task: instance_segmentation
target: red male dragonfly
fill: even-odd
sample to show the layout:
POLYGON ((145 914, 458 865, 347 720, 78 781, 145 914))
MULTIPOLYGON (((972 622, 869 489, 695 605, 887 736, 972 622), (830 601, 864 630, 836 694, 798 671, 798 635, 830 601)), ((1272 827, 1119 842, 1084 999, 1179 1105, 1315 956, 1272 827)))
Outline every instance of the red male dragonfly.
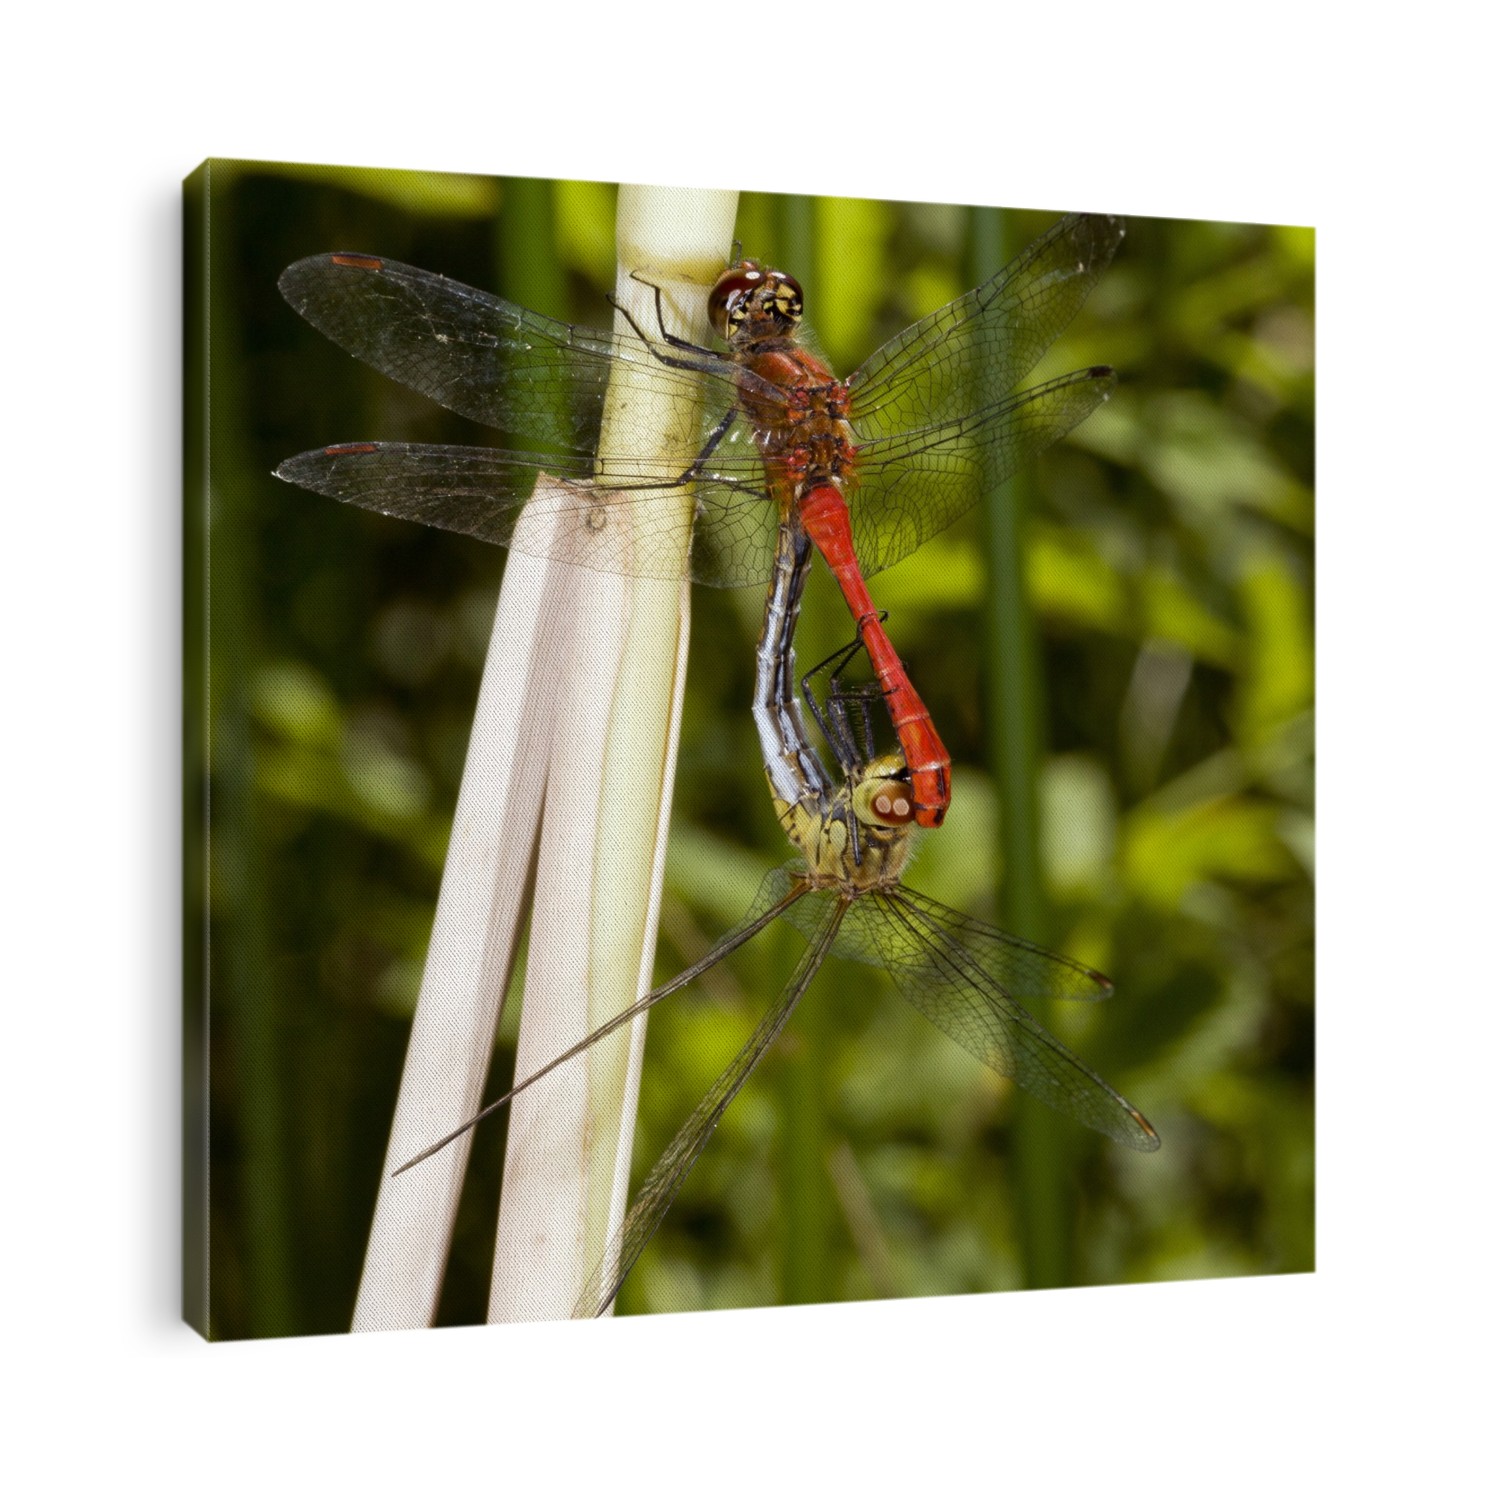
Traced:
POLYGON ((465 417, 526 436, 534 451, 374 442, 345 443, 300 454, 278 467, 279 477, 349 503, 508 545, 541 470, 568 481, 592 481, 570 502, 594 530, 605 505, 628 508, 640 492, 691 484, 694 504, 687 520, 654 512, 633 534, 630 570, 650 577, 654 554, 678 576, 685 524, 693 527, 688 571, 695 580, 720 586, 765 585, 772 571, 779 524, 788 519, 812 537, 844 591, 884 693, 911 777, 918 824, 941 824, 949 799, 949 756, 885 633, 864 582, 954 522, 985 492, 1075 426, 1107 397, 1115 376, 1104 366, 1081 370, 1017 394, 1013 390, 1076 313, 1110 261, 1125 231, 1112 215, 1065 217, 995 277, 890 339, 848 379, 839 382, 797 337, 803 297, 793 278, 746 261, 728 268, 709 294, 710 321, 729 347, 717 352, 644 328, 612 334, 558 322, 429 272, 364 254, 323 254, 294 263, 280 279, 286 300, 320 331, 375 368, 465 417), (629 451, 600 452, 600 421, 610 376, 623 362, 635 382, 671 398, 702 398, 706 425, 698 458, 685 469, 666 469, 629 451))

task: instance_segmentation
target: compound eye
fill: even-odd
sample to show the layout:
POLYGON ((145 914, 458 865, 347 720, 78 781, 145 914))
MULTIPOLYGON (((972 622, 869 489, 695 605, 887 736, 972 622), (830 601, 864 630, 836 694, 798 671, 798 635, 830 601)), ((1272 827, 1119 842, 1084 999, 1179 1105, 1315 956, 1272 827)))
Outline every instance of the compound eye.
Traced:
POLYGON ((903 780, 874 778, 863 781, 855 790, 854 801, 856 815, 864 824, 882 827, 901 827, 914 822, 916 811, 909 784, 903 780))
POLYGON ((803 292, 800 284, 792 276, 779 272, 770 272, 775 284, 773 296, 774 305, 778 316, 790 323, 800 322, 803 308, 803 292))
POLYGON ((710 291, 707 303, 708 316, 712 329, 722 338, 728 339, 733 328, 743 319, 745 302, 749 294, 766 281, 765 274, 756 263, 747 261, 731 267, 722 273, 710 291))

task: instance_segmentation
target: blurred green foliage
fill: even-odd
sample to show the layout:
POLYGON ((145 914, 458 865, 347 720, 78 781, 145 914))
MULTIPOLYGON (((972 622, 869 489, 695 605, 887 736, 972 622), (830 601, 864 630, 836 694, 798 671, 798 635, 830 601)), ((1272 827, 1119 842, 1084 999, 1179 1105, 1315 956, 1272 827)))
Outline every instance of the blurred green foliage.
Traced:
MULTIPOLYGON (((988 920, 1006 920, 1113 975, 1116 997, 1047 1024, 1151 1117, 1164 1147, 1141 1158, 1065 1121, 1049 1121, 1047 1261, 1021 1251, 1029 1205, 1012 1161, 1022 1124, 1013 1093, 865 972, 830 960, 781 1046, 731 1109, 620 1299, 622 1312, 1305 1271, 1313 1267, 1313 233, 1303 229, 1132 218, 1120 256, 1040 374, 1110 362, 1122 375, 1116 397, 1035 467, 1016 498, 1027 637, 997 631, 986 518, 974 515, 877 580, 874 593, 956 760, 955 795, 947 826, 921 843, 912 885, 988 920), (1038 690, 1025 700, 1037 818, 1035 891, 1018 891, 989 707, 1032 652, 1038 690)), ((207 1233, 211 1328, 216 1338, 335 1331, 348 1327, 504 554, 478 543, 343 507, 274 480, 277 461, 320 443, 371 438, 487 443, 495 436, 372 374, 302 323, 275 290, 284 266, 318 250, 365 250, 427 267, 581 323, 608 324, 614 189, 423 174, 216 162, 189 197, 212 228, 189 286, 211 328, 206 391, 189 386, 188 681, 189 830, 188 909, 189 1036, 209 1060, 207 1233), (207 431, 206 495, 193 477, 194 431, 207 431)), ((670 977, 740 919, 765 869, 789 856, 771 813, 748 709, 761 596, 698 590, 657 974, 670 977)), ((940 205, 744 196, 737 230, 748 252, 785 263, 803 281, 818 342, 840 372, 986 271, 984 214, 940 205)), ((791 969, 798 939, 774 929, 652 1016, 637 1143, 638 1171, 652 1162, 791 969)), ((449 1323, 483 1319, 505 1126, 479 1131, 440 1316, 449 1323)), ((798 649, 808 664, 842 644, 850 624, 830 585, 815 576, 798 649)), ((1016 249, 1057 215, 1005 214, 1002 238, 1016 249)), ((492 1083, 508 1080, 516 1016, 506 1008, 492 1083)))

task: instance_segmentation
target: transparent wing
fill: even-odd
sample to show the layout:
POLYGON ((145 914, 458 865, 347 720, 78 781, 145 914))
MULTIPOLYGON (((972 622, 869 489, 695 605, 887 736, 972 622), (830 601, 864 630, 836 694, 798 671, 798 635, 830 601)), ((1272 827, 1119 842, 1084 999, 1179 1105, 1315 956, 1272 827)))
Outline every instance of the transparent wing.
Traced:
POLYGON ((971 1054, 1049 1106, 1135 1150, 1154 1151, 1160 1140, 1142 1114, 1060 1043, 1018 1003, 1018 998, 1099 999, 1111 991, 1108 979, 1073 960, 1008 935, 900 886, 873 891, 852 906, 837 951, 884 966, 905 998, 971 1054))
POLYGON ((661 352, 634 334, 614 334, 563 323, 431 272, 369 254, 320 254, 295 263, 282 274, 278 285, 291 306, 334 342, 383 373, 466 417, 521 435, 535 446, 592 457, 596 449, 605 388, 617 363, 631 365, 652 389, 678 401, 715 391, 713 423, 733 406, 736 396, 735 370, 727 359, 686 371, 663 362, 661 352))
POLYGON ((690 490, 677 490, 678 471, 668 473, 637 460, 633 483, 594 481, 592 459, 583 455, 544 455, 489 448, 364 442, 335 445, 297 455, 278 466, 276 476, 312 491, 386 515, 458 532, 539 556, 645 577, 678 577, 685 532, 691 530, 690 576, 713 586, 763 585, 773 569, 777 513, 758 473, 748 487, 713 469, 696 477, 690 490), (533 524, 517 532, 524 511, 536 522, 556 516, 557 527, 533 524), (564 482, 554 487, 538 484, 542 474, 564 482))
POLYGON ((870 576, 899 561, 966 513, 982 496, 1068 432, 1106 400, 1116 381, 1113 371, 1099 367, 1070 374, 943 425, 882 437, 862 447, 850 501, 851 527, 862 572, 870 576))
POLYGON ((1109 215, 1078 214, 1066 216, 990 280, 924 318, 887 342, 850 377, 850 421, 861 444, 900 432, 937 427, 1000 402, 1034 366, 1080 308, 1101 277, 1124 236, 1123 220, 1109 215))
POLYGON ((401 1174, 444 1148, 540 1079, 645 1012, 667 996, 679 990, 748 941, 801 896, 805 888, 794 866, 771 872, 763 882, 757 898, 743 922, 716 944, 709 953, 672 979, 645 996, 538 1069, 441 1138, 394 1170, 392 1176, 401 1174))
MULTIPOLYGON (((742 414, 717 431, 747 376, 727 357, 702 350, 684 357, 630 333, 614 334, 564 324, 444 277, 375 256, 341 253, 314 256, 290 266, 279 283, 290 304, 330 338, 378 370, 464 415, 522 436, 536 451, 435 449, 391 444, 349 444, 290 460, 277 472, 301 485, 391 514, 513 545, 519 509, 531 493, 527 476, 539 467, 571 482, 604 472, 612 504, 629 505, 644 488, 682 481, 631 451, 597 454, 605 390, 612 370, 626 364, 644 388, 676 402, 700 396, 700 449, 718 435, 693 481, 691 577, 729 587, 769 578, 777 519, 751 426, 742 414)), ((1107 394, 1114 377, 1101 369, 1081 371, 1020 395, 1008 394, 1076 311, 1107 265, 1124 230, 1109 216, 1077 215, 1064 219, 998 276, 890 340, 851 380, 851 422, 859 449, 851 503, 856 552, 867 574, 889 566, 949 525, 979 497, 1084 418, 1107 394)), ((653 575, 652 554, 680 555, 682 507, 666 509, 667 520, 632 520, 644 507, 614 513, 630 544, 595 550, 596 565, 653 575)), ((773 405, 785 396, 768 385, 757 398, 773 405)))
POLYGON ((648 1175, 621 1228, 581 1292, 573 1316, 594 1318, 607 1310, 640 1253, 655 1232, 726 1109, 783 1028, 831 948, 847 904, 820 892, 807 892, 808 897, 820 896, 811 940, 790 979, 749 1040, 709 1090, 648 1175))

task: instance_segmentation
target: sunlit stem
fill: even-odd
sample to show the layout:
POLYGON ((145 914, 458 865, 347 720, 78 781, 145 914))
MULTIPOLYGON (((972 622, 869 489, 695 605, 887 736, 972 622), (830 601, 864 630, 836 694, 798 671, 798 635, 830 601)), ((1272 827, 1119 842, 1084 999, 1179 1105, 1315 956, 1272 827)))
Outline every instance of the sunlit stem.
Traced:
MULTIPOLYGON (((532 513, 518 524, 497 611, 354 1318, 355 1329, 423 1327, 435 1313, 469 1150, 468 1137, 398 1178, 390 1174, 478 1108, 535 853, 536 883, 518 1066, 523 1078, 648 990, 688 626, 686 586, 609 572, 586 549, 621 546, 618 527, 571 539, 555 534, 563 514, 549 481, 541 481, 532 513), (559 560, 576 540, 583 567, 559 560)), ((524 1097, 512 1122, 495 1262, 491 1319, 564 1317, 623 1209, 643 1028, 638 1021, 606 1056, 582 1058, 524 1097)), ((647 293, 627 275, 641 266, 704 283, 720 266, 733 233, 734 195, 624 189, 619 226, 622 299, 647 293)), ((604 442, 685 468, 694 455, 684 413, 653 414, 647 402, 612 392, 604 442)), ((656 557, 651 570, 658 580, 671 574, 672 560, 656 557)), ((664 491, 663 504, 690 506, 689 493, 664 491)))
MULTIPOLYGON (((527 1078, 581 1036, 608 1022, 650 989, 689 623, 686 563, 693 495, 677 486, 650 500, 633 491, 628 515, 642 518, 632 533, 622 510, 610 519, 627 553, 646 523, 654 552, 635 571, 593 572, 582 588, 586 603, 572 625, 572 665, 557 678, 558 717, 548 782, 516 1073, 527 1078), (680 555, 664 556, 660 536, 676 536, 680 555), (678 525, 659 525, 663 509, 675 512, 678 525)), ((511 1114, 489 1313, 491 1322, 568 1316, 588 1275, 621 1222, 626 1202, 645 1020, 643 1015, 518 1098, 511 1114)), ((703 287, 721 267, 733 234, 734 194, 623 188, 617 224, 617 299, 649 333, 658 327, 653 288, 631 274, 643 271, 668 290, 661 304, 672 333, 704 340, 703 287)), ((700 414, 694 405, 666 401, 655 384, 634 381, 629 368, 617 372, 608 395, 599 451, 629 456, 633 467, 679 474, 691 464, 699 447, 700 414)))
POLYGON ((512 551, 502 588, 480 691, 414 1020, 354 1315, 355 1331, 426 1326, 435 1313, 468 1155, 467 1141, 422 1171, 392 1178, 392 1170, 478 1105, 514 951, 529 867, 537 836, 545 768, 556 729, 556 696, 546 671, 566 645, 567 630, 558 627, 576 607, 576 569, 540 561, 538 552, 512 551))

